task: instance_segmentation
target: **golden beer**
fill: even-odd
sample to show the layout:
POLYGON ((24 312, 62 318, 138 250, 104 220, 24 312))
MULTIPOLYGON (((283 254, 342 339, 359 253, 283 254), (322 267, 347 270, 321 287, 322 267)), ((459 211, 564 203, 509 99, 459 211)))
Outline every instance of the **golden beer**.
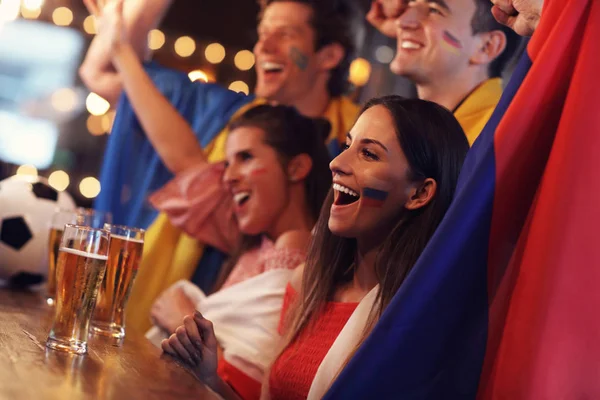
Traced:
POLYGON ((113 233, 111 237, 106 272, 105 276, 101 284, 92 323, 93 332, 119 339, 124 338, 125 332, 124 310, 132 288, 134 280, 138 270, 143 250, 144 240, 140 239, 117 235, 113 233))
POLYGON ((63 231, 66 224, 73 224, 85 226, 91 226, 93 210, 77 209, 79 210, 59 210, 54 214, 51 222, 48 245, 48 266, 47 303, 52 306, 55 302, 56 282, 56 268, 61 240, 63 231))
POLYGON ((49 250, 49 259, 48 282, 47 286, 48 294, 48 302, 53 305, 56 294, 56 267, 58 260, 60 244, 63 232, 63 229, 51 228, 49 236, 49 242, 48 246, 49 250))
POLYGON ((107 231, 66 224, 56 266, 56 292, 54 321, 46 344, 49 348, 81 354, 87 353, 87 340, 90 321, 94 308, 99 287, 105 273, 108 256, 106 252, 101 250, 109 239, 109 235, 107 231))

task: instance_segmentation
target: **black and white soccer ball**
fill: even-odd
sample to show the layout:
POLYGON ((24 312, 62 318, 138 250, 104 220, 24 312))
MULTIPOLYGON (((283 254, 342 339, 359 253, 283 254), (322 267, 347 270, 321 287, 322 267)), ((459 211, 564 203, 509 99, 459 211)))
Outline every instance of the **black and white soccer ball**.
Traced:
POLYGON ((55 212, 59 209, 75 209, 75 204, 71 196, 65 192, 59 192, 52 188, 44 178, 29 176, 13 176, 0 182, 0 280, 15 286, 30 286, 42 283, 46 280, 48 269, 48 246, 50 223, 55 212))

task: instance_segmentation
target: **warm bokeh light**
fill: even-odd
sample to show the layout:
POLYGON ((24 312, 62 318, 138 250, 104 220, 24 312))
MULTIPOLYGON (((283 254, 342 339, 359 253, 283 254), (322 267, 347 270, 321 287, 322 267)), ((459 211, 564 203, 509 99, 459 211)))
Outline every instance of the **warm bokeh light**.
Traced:
POLYGON ((79 189, 82 195, 87 198, 91 199, 97 197, 101 190, 101 186, 99 181, 93 177, 87 177, 81 180, 79 185, 79 189))
POLYGON ((104 118, 104 115, 101 116, 91 115, 87 118, 86 125, 86 126, 89 132, 94 136, 98 136, 102 135, 107 131, 103 129, 102 121, 102 118, 104 118))
POLYGON ((247 84, 245 82, 241 81, 234 81, 229 85, 229 89, 236 92, 240 92, 242 93, 249 94, 249 88, 247 84))
POLYGON ((161 48, 165 43, 165 36, 163 32, 157 29, 154 29, 149 32, 148 37, 148 47, 152 50, 157 50, 161 48))
POLYGON ((70 181, 69 175, 64 171, 58 170, 51 173, 48 179, 49 184, 58 191, 62 191, 66 190, 69 185, 70 181))
POLYGON ((89 34, 93 35, 97 33, 96 24, 95 18, 91 15, 89 15, 84 19, 83 24, 84 31, 89 34))
POLYGON ((44 3, 44 0, 22 0, 22 7, 23 9, 32 10, 37 10, 41 9, 44 3))
POLYGON ((184 57, 188 57, 193 54, 196 48, 195 41, 191 37, 187 36, 182 36, 175 41, 174 46, 175 51, 179 56, 184 57))
POLYGON ((362 58, 358 58, 353 60, 350 67, 350 75, 349 80, 356 86, 364 86, 368 81, 370 77, 371 71, 371 67, 370 62, 362 58))
POLYGON ((395 53, 394 55, 394 50, 390 47, 386 45, 382 45, 377 48, 375 52, 375 59, 379 62, 383 64, 388 64, 393 60, 395 53))
POLYGON ((67 88, 61 88, 54 92, 51 97, 51 103, 54 109, 60 112, 70 112, 74 110, 77 105, 78 99, 77 93, 73 89, 67 88))
POLYGON ((22 165, 16 170, 16 175, 25 176, 37 176, 38 174, 37 168, 33 165, 25 164, 26 165, 22 165))
POLYGON ((234 62, 237 68, 243 71, 247 71, 253 67, 255 62, 255 58, 253 53, 247 50, 241 50, 235 55, 234 62))
POLYGON ((71 24, 73 20, 73 13, 69 8, 65 7, 58 7, 53 11, 52 15, 52 19, 55 24, 59 26, 67 26, 71 24))
POLYGON ((98 116, 103 115, 110 109, 110 103, 103 98, 95 93, 92 92, 87 96, 86 101, 86 108, 90 114, 98 116))
POLYGON ((112 129, 112 127, 116 113, 116 111, 115 110, 111 110, 101 117, 101 125, 103 132, 109 134, 112 129))
POLYGON ((209 81, 209 76, 204 71, 200 70, 193 70, 195 71, 191 71, 188 75, 189 78, 192 82, 200 80, 200 81, 207 82, 209 81))
POLYGON ((37 19, 41 14, 41 4, 39 5, 40 1, 34 2, 30 2, 24 1, 21 6, 21 14, 23 18, 28 19, 37 19))
POLYGON ((207 46, 205 50, 205 57, 207 61, 213 64, 217 64, 223 61, 225 57, 226 53, 225 48, 221 44, 217 43, 212 43, 207 46))
POLYGON ((0 3, 0 23, 12 21, 18 18, 21 5, 20 0, 2 0, 0 3))

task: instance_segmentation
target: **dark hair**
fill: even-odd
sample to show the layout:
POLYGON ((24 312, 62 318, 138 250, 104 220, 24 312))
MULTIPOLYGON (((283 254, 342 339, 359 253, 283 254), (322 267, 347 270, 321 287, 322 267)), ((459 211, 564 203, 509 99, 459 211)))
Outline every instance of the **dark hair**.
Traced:
POLYGON ((495 20, 491 11, 493 4, 488 0, 474 0, 476 8, 475 12, 471 20, 471 28, 474 35, 480 33, 488 32, 496 30, 502 31, 506 37, 506 45, 504 51, 495 58, 489 66, 488 70, 488 74, 491 78, 496 77, 500 77, 515 55, 520 46, 521 38, 511 29, 501 24, 495 20))
MULTIPOLYGON (((375 263, 375 272, 380 286, 377 300, 370 316, 365 336, 387 306, 415 264, 449 207, 453 197, 461 167, 469 147, 465 134, 451 112, 436 103, 417 99, 406 99, 399 96, 387 96, 370 100, 364 107, 360 114, 374 106, 384 106, 393 118, 397 138, 410 167, 409 178, 417 183, 431 177, 437 184, 436 194, 428 204, 416 210, 402 209, 393 228, 379 247, 375 263)), ((310 248, 303 275, 301 294, 292 324, 288 340, 294 340, 301 331, 332 297, 337 288, 353 279, 354 271, 353 266, 357 249, 356 239, 344 238, 334 235, 327 227, 334 194, 330 191, 316 226, 316 232, 310 248)))
POLYGON ((312 8, 313 14, 310 22, 316 34, 315 50, 318 50, 325 46, 334 43, 340 44, 345 49, 345 55, 339 65, 332 70, 328 84, 329 94, 333 97, 343 95, 348 91, 350 84, 348 80, 350 65, 356 54, 358 38, 362 27, 364 17, 352 0, 259 0, 262 12, 269 5, 276 2, 292 2, 304 4, 312 8))
MULTIPOLYGON (((315 221, 319 218, 320 211, 331 185, 332 178, 329 168, 330 158, 325 143, 330 130, 330 123, 324 119, 312 119, 303 116, 292 107, 280 105, 274 106, 265 104, 251 108, 230 123, 229 132, 241 127, 253 127, 261 129, 265 134, 265 142, 275 150, 283 167, 297 155, 306 154, 312 159, 312 168, 304 181, 305 185, 306 201, 311 216, 315 221)), ((242 254, 260 244, 261 236, 250 236, 244 235, 239 246, 222 269, 214 289, 218 289, 222 285, 242 254)))

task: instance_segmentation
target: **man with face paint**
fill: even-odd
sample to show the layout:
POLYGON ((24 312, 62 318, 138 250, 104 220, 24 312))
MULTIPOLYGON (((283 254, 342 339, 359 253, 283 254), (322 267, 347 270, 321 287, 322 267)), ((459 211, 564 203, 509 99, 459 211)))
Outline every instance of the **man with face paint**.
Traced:
POLYGON ((493 4, 488 0, 374 0, 366 19, 387 36, 397 38, 397 53, 390 65, 392 72, 410 79, 416 86, 419 98, 436 102, 453 111, 466 134, 470 144, 473 143, 487 122, 500 98, 502 91, 501 74, 518 46, 519 40, 515 33, 496 22, 491 11, 493 4))
POLYGON ((144 65, 128 38, 128 26, 140 26, 150 29, 157 13, 164 12, 170 2, 166 0, 153 0, 148 12, 129 12, 122 0, 107 1, 85 0, 86 6, 98 19, 98 33, 80 70, 81 77, 91 90, 114 100, 122 92, 115 122, 108 142, 101 174, 102 191, 96 201, 95 208, 112 211, 116 223, 148 228, 143 266, 129 304, 128 322, 140 329, 147 329, 150 325, 147 317, 152 303, 161 292, 174 282, 192 277, 201 288, 209 292, 217 276, 223 258, 213 250, 204 252, 201 244, 172 226, 164 214, 159 214, 148 204, 147 197, 167 182, 175 174, 192 166, 205 156, 211 162, 222 161, 227 123, 250 107, 265 100, 293 106, 306 117, 326 117, 332 126, 327 145, 332 155, 339 153, 347 132, 358 114, 358 107, 343 96, 349 85, 347 79, 350 63, 354 54, 357 23, 361 18, 350 2, 327 0, 317 2, 308 0, 268 0, 261 2, 261 15, 255 49, 257 81, 254 97, 232 92, 216 84, 191 83, 185 74, 163 68, 153 63, 144 65), (145 24, 131 23, 130 18, 144 19, 145 24))

